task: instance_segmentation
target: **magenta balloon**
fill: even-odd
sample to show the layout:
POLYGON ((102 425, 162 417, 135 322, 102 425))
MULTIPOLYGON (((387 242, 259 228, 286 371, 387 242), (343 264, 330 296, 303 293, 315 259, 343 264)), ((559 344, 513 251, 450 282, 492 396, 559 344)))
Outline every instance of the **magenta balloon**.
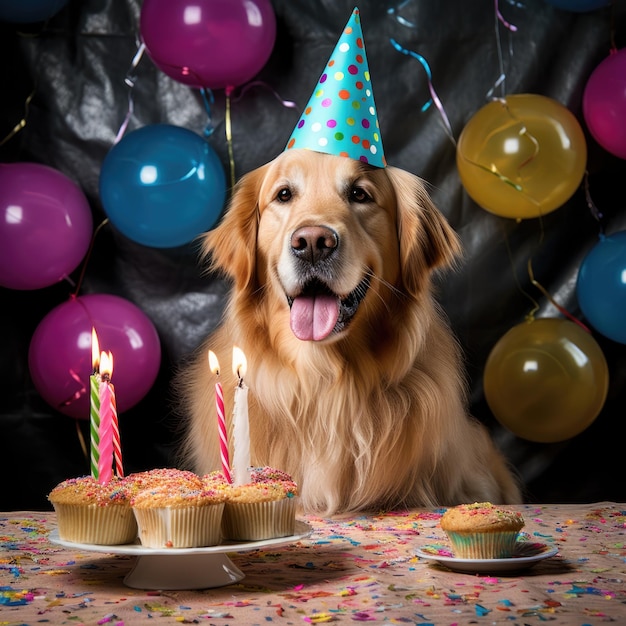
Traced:
POLYGON ((626 47, 612 54, 601 62, 591 74, 586 84, 583 95, 583 114, 589 130, 596 141, 609 152, 621 158, 626 160, 626 47))
POLYGON ((113 368, 112 381, 115 387, 118 413, 122 413, 133 406, 143 398, 153 385, 159 370, 161 357, 161 348, 157 331, 149 318, 134 304, 120 297, 106 294, 93 294, 73 298, 50 311, 39 324, 32 337, 29 350, 29 369, 35 388, 49 405, 68 416, 81 419, 88 419, 90 410, 89 395, 89 377, 92 372, 91 353, 91 327, 96 329, 101 351, 110 351, 113 356, 113 368))
POLYGON ((79 264, 88 250, 93 228, 93 222, 89 203, 79 186, 62 173, 50 167, 34 163, 0 164, 0 286, 22 290, 38 289, 57 283, 69 275, 79 264))
POLYGON ((241 85, 253 78, 266 63, 272 51, 276 35, 276 18, 269 0, 143 0, 140 19, 140 31, 148 54, 158 68, 173 79, 194 87, 216 89, 241 85))

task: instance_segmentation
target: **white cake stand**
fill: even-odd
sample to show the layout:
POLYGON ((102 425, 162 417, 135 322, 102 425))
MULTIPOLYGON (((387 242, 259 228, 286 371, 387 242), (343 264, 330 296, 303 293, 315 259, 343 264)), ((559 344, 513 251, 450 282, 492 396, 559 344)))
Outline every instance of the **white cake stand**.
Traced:
POLYGON ((294 535, 264 540, 239 543, 229 542, 215 546, 198 548, 169 548, 155 549, 143 547, 139 544, 109 545, 86 544, 71 542, 60 539, 57 529, 51 531, 49 538, 52 543, 76 550, 81 550, 111 554, 137 556, 135 563, 123 580, 126 585, 135 589, 161 590, 204 589, 225 586, 242 580, 245 576, 230 560, 227 553, 240 552, 284 546, 305 538, 312 533, 312 527, 307 523, 297 520, 294 535))

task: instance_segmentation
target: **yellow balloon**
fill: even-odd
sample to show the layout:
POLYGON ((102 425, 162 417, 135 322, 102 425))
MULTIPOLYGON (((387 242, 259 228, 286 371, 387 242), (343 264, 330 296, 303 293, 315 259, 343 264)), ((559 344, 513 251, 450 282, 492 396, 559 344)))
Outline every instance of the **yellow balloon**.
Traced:
POLYGON ((499 422, 519 437, 532 441, 545 443, 562 441, 578 434, 588 427, 596 418, 603 406, 608 392, 608 366, 602 350, 591 334, 570 320, 552 318, 542 318, 516 325, 502 337, 493 348, 487 360, 484 373, 484 392, 489 407, 499 422))
POLYGON ((580 184, 586 168, 587 148, 583 130, 574 115, 557 101, 541 95, 519 94, 492 101, 477 111, 462 130, 457 146, 456 161, 462 184, 472 199, 484 209, 502 217, 519 219, 540 217, 562 206, 573 194, 580 184))

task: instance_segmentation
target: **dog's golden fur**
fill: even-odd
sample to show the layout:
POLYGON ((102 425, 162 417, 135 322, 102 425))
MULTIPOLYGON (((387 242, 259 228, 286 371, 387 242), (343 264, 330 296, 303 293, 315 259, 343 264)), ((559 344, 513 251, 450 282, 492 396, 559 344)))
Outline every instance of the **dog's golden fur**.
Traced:
POLYGON ((292 474, 300 487, 302 510, 327 515, 344 512, 489 501, 501 503, 522 502, 517 483, 482 425, 467 414, 465 385, 458 345, 432 296, 431 272, 452 265, 460 250, 459 239, 432 202, 419 178, 399 168, 372 168, 351 159, 294 149, 243 177, 236 186, 230 206, 219 226, 204 235, 204 250, 212 269, 221 271, 232 280, 232 291, 221 326, 208 338, 193 364, 180 375, 183 399, 189 416, 185 450, 188 463, 200 474, 220 467, 214 396, 215 377, 207 365, 207 349, 212 349, 220 359, 227 417, 231 416, 235 381, 230 364, 233 345, 239 346, 247 356, 252 464, 278 467, 292 474), (350 322, 316 339, 296 337, 297 324, 290 327, 290 303, 307 284, 298 268, 298 246, 307 243, 293 234, 312 227, 336 234, 331 262, 326 263, 321 281, 340 300, 356 290, 362 300, 350 322))

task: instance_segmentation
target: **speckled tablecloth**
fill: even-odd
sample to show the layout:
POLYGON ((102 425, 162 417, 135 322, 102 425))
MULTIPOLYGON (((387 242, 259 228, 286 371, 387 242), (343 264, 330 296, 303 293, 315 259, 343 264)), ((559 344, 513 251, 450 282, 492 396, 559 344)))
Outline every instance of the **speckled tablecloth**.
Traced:
POLYGON ((626 624, 626 504, 601 502, 588 505, 526 505, 518 507, 525 515, 527 540, 559 548, 556 556, 541 560, 522 572, 466 574, 453 572, 435 562, 416 556, 416 550, 445 546, 447 540, 438 525, 443 509, 419 510, 327 520, 313 517, 300 518, 314 529, 306 539, 281 547, 227 554, 246 577, 236 583, 217 588, 198 590, 136 590, 123 583, 137 556, 103 554, 63 547, 48 540, 57 522, 53 513, 15 512, 0 513, 0 625, 69 624, 203 624, 207 625, 341 623, 363 622, 424 625, 483 624, 544 624, 571 626, 609 623, 626 624))

